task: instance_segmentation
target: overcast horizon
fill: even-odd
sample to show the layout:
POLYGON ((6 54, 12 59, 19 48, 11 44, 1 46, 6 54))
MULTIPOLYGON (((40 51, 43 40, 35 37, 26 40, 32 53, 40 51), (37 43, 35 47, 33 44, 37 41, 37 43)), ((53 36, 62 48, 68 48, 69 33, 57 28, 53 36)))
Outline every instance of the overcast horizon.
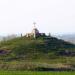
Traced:
POLYGON ((29 32, 31 32, 31 31, 33 27, 33 22, 36 22, 36 26, 39 30, 41 32, 50 33, 54 35, 61 34, 71 34, 75 33, 75 0, 0 0, 0 36, 8 35, 13 34, 25 34, 29 32))

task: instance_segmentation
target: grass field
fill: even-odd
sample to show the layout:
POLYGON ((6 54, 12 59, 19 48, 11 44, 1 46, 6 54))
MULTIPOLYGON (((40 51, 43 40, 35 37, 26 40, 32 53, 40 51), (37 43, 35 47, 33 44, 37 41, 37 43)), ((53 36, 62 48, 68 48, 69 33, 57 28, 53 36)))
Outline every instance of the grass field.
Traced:
POLYGON ((24 71, 0 71, 0 75, 75 75, 75 72, 36 72, 24 71))

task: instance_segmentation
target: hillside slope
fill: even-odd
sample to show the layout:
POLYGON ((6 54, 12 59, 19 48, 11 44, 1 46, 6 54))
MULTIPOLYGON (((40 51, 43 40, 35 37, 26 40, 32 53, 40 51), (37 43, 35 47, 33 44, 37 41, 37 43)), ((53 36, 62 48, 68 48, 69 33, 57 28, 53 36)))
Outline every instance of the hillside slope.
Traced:
POLYGON ((11 40, 5 41, 0 42, 0 69, 3 70, 57 70, 55 69, 60 70, 72 70, 74 65, 75 65, 75 45, 72 44, 68 42, 66 42, 62 40, 60 40, 54 37, 40 37, 35 39, 33 38, 19 37, 11 40), (61 69, 62 68, 64 69, 61 69))
MULTIPOLYGON (((19 57, 23 57, 27 59, 28 57, 28 59, 31 58, 35 58, 35 59, 39 57, 40 54, 40 59, 43 55, 43 58, 45 54, 48 58, 48 54, 51 54, 51 57, 53 52, 53 56, 57 55, 58 53, 60 56, 60 52, 62 55, 62 52, 65 56, 67 52, 67 55, 69 53, 72 51, 74 51, 75 45, 72 44, 68 42, 66 42, 62 40, 60 40, 54 37, 49 38, 47 37, 40 37, 36 39, 32 38, 20 37, 18 38, 16 38, 11 40, 5 41, 0 43, 0 56, 2 56, 6 55, 12 57, 16 57, 14 58, 19 57)), ((69 54, 71 55, 73 53, 69 54)))

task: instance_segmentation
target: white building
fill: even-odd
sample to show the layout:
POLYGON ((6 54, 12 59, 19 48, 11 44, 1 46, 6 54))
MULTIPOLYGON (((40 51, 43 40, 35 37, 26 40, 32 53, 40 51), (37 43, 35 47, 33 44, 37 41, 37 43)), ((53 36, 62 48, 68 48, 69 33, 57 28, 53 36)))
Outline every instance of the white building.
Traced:
POLYGON ((35 23, 34 22, 34 27, 31 32, 32 33, 28 33, 27 32, 26 37, 34 37, 35 38, 41 36, 45 36, 45 33, 40 33, 38 29, 35 27, 35 23))

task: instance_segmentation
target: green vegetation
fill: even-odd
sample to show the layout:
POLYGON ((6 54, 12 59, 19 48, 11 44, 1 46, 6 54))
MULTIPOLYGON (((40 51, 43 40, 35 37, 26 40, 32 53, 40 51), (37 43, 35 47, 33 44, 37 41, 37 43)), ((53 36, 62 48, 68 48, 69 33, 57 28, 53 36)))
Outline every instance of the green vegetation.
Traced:
POLYGON ((39 70, 37 71, 52 70, 59 70, 59 69, 64 71, 65 70, 75 70, 75 45, 72 44, 68 42, 66 42, 62 40, 60 40, 54 37, 39 37, 35 39, 33 38, 19 37, 11 40, 5 41, 0 42, 0 70, 22 70, 22 71, 26 70, 30 71, 34 71, 39 70))
POLYGON ((0 75, 75 75, 75 72, 37 72, 25 71, 0 71, 0 75))

